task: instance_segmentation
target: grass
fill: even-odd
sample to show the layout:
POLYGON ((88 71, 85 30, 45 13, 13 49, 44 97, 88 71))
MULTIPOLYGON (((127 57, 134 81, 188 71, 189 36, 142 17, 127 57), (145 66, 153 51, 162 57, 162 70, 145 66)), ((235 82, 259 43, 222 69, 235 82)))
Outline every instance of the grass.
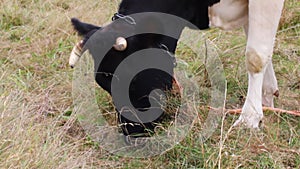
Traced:
MULTIPOLYGON (((261 131, 253 131, 241 128, 230 129, 237 116, 227 115, 222 124, 206 142, 200 142, 196 139, 203 126, 203 121, 207 111, 199 106, 199 119, 186 138, 171 150, 159 156, 142 159, 135 159, 116 156, 102 149, 100 145, 94 142, 84 133, 75 116, 72 115, 72 71, 67 64, 70 51, 78 39, 70 24, 70 17, 77 17, 83 20, 100 25, 107 23, 117 8, 118 1, 91 1, 51 0, 0 0, 0 125, 0 168, 219 168, 300 168, 300 121, 299 117, 271 112, 266 112, 261 131)), ((299 19, 300 3, 296 0, 286 0, 284 13, 282 18, 277 36, 273 60, 281 94, 279 98, 275 100, 276 107, 292 110, 299 110, 300 100, 300 59, 300 33, 299 19)), ((219 55, 224 65, 228 86, 228 90, 226 108, 240 108, 246 95, 247 87, 247 77, 244 62, 244 51, 245 39, 242 30, 227 32, 212 29, 205 32, 206 36, 217 45, 219 55)), ((183 45, 179 45, 177 53, 190 65, 189 71, 200 76, 199 85, 207 87, 204 76, 205 70, 198 59, 183 45)), ((99 104, 104 112, 113 113, 110 97, 100 92, 99 104)), ((209 96, 204 96, 201 105, 205 105, 209 96)))

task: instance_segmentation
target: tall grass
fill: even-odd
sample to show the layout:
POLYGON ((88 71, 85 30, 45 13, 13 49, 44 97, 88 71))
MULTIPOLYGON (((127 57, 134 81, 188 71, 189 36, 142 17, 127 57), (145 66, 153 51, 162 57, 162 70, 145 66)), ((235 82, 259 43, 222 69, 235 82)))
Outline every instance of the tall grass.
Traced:
MULTIPOLYGON (((56 0, 0 0, 0 146, 0 168, 219 168, 300 168, 300 121, 299 117, 271 112, 265 112, 262 130, 256 131, 240 128, 229 128, 238 117, 233 115, 227 115, 219 129, 204 143, 200 142, 196 139, 201 129, 206 110, 199 106, 199 119, 186 139, 169 151, 161 155, 147 159, 132 159, 115 156, 106 151, 98 144, 89 139, 85 134, 77 120, 72 114, 72 70, 68 68, 67 62, 70 51, 78 39, 70 24, 70 17, 77 17, 88 22, 100 25, 107 23, 117 8, 119 1, 115 0, 86 1, 56 0)), ((275 100, 276 107, 293 110, 299 110, 300 100, 300 40, 300 25, 299 19, 300 4, 298 0, 286 0, 284 13, 280 25, 277 37, 273 60, 281 94, 279 98, 275 100)), ((224 65, 228 86, 227 108, 240 108, 246 95, 247 85, 247 77, 244 62, 244 52, 245 38, 242 31, 224 32, 214 29, 205 32, 208 38, 217 45, 220 57, 224 65)), ((177 52, 190 66, 189 71, 201 76, 205 71, 198 59, 189 53, 185 45, 179 45, 177 52)), ((103 94, 97 103, 108 112, 113 112, 108 95, 103 94)))

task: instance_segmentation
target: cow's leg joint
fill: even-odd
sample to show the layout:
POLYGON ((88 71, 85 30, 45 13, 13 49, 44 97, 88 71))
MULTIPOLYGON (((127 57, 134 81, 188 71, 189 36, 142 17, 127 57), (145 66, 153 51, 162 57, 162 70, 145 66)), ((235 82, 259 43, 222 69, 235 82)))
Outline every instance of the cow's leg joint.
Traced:
POLYGON ((256 50, 252 48, 248 48, 246 52, 246 67, 249 72, 253 73, 257 73, 262 72, 264 67, 267 62, 267 58, 266 60, 263 55, 259 54, 256 50))

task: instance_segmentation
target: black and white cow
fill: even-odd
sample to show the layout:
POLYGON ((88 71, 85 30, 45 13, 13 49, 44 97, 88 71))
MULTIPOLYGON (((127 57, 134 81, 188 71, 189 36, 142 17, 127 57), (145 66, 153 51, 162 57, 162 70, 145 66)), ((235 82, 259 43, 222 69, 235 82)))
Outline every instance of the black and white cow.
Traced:
MULTIPOLYGON (((247 37, 246 54, 246 64, 249 80, 247 97, 240 117, 235 124, 243 123, 250 128, 258 128, 260 121, 263 117, 262 105, 269 106, 273 106, 273 97, 278 95, 278 91, 277 82, 271 61, 276 33, 283 6, 284 0, 123 0, 119 7, 118 14, 114 16, 114 20, 120 16, 126 16, 137 13, 146 12, 162 12, 180 17, 190 22, 198 27, 198 29, 206 29, 210 26, 218 27, 222 29, 229 30, 243 26, 247 37)), ((127 56, 142 49, 153 48, 161 48, 160 43, 173 54, 177 44, 177 39, 171 38, 163 35, 151 34, 144 34, 125 38, 119 37, 106 55, 96 72, 105 72, 112 75, 117 67, 122 61, 127 56)), ((148 98, 139 99, 143 96, 148 95, 153 89, 158 88, 164 90, 168 90, 172 88, 173 78, 160 72, 153 72, 148 72, 137 78, 130 92, 133 104, 138 108, 149 108, 149 102, 148 98), (152 80, 159 76, 157 81, 152 80)), ((140 23, 146 24, 146 22, 137 18, 132 18, 137 23, 136 26, 130 26, 125 22, 114 24, 115 21, 104 27, 100 27, 80 22, 78 19, 72 19, 72 23, 74 27, 80 34, 84 36, 83 40, 75 46, 70 57, 70 64, 72 68, 82 53, 81 49, 87 41, 97 30, 104 35, 108 33, 122 34, 123 30, 134 31, 140 23)), ((111 93, 111 81, 112 77, 110 75, 96 74, 96 81, 102 88, 111 93)), ((152 123, 123 127, 124 134, 139 133, 143 133, 145 128, 154 129, 152 123)), ((184 27, 173 27, 178 30, 178 38, 184 27)), ((121 123, 131 122, 120 115, 121 123)))

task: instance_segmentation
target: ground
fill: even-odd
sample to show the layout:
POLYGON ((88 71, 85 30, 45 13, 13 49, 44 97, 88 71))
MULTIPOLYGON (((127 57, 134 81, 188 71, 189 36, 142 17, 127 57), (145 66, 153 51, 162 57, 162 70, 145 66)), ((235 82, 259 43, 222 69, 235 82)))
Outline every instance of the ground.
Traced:
MULTIPOLYGON (((238 117, 237 115, 228 115, 223 119, 222 124, 204 144, 196 140, 197 134, 201 131, 203 122, 207 114, 206 104, 209 97, 203 90, 201 105, 198 106, 199 119, 186 139, 169 151, 159 156, 143 159, 134 159, 115 156, 107 152, 85 135, 72 112, 72 74, 73 70, 68 67, 68 58, 73 46, 79 39, 70 24, 70 17, 77 17, 88 22, 102 25, 110 21, 112 15, 117 10, 118 0, 111 1, 105 0, 94 1, 90 0, 85 1, 57 0, 36 1, 24 0, 2 0, 0 4, 0 147, 0 166, 4 168, 300 168, 300 117, 272 112, 265 112, 265 117, 260 131, 252 131, 248 129, 230 127, 238 117)), ((286 0, 284 11, 277 36, 273 59, 275 70, 278 80, 280 92, 280 97, 275 100, 275 107, 291 110, 299 110, 300 98, 300 2, 296 0, 286 0)), ((204 31, 208 39, 216 44, 218 52, 224 67, 228 84, 226 108, 241 108, 247 91, 247 76, 244 62, 245 38, 242 30, 226 32, 215 29, 204 31)), ((190 65, 188 70, 200 77, 199 85, 208 87, 204 68, 199 59, 193 55, 185 45, 179 44, 177 54, 190 65)), ((113 113, 110 97, 101 91, 97 102, 103 112, 113 113)))

